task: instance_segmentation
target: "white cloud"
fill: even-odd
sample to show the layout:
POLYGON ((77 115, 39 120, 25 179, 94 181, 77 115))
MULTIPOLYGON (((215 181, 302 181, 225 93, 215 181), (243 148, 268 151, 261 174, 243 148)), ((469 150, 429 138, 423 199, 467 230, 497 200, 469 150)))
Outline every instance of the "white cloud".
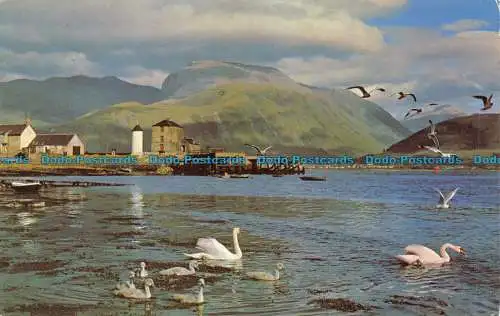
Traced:
POLYGON ((0 82, 6 82, 15 80, 20 79, 36 79, 36 78, 28 76, 24 75, 26 74, 12 73, 8 73, 4 74, 0 73, 0 82))
MULTIPOLYGON (((334 59, 321 56, 310 58, 283 58, 274 65, 298 81, 308 84, 330 87, 344 88, 348 86, 358 84, 370 87, 386 87, 390 92, 405 91, 412 91, 416 93, 420 103, 437 101, 442 102, 461 100, 461 102, 472 93, 500 91, 500 84, 498 72, 500 61, 500 47, 497 34, 493 32, 461 32, 450 38, 442 37, 436 32, 406 29, 408 30, 396 30, 395 34, 400 40, 397 44, 390 46, 379 52, 372 54, 361 54, 352 56, 346 59, 334 59)), ((374 96, 373 101, 382 102, 390 111, 396 111, 400 103, 395 103, 394 98, 390 99, 383 95, 374 96)))
POLYGON ((443 30, 456 32, 460 32, 472 30, 478 30, 488 25, 489 24, 485 21, 472 19, 462 19, 464 20, 459 20, 449 24, 444 24, 442 27, 443 30))
POLYGON ((129 82, 141 85, 147 85, 156 87, 161 89, 161 85, 168 75, 169 74, 161 70, 155 69, 147 69, 143 67, 139 66, 133 66, 126 68, 124 72, 125 76, 121 76, 121 79, 129 82))
POLYGON ((62 52, 48 53, 44 54, 32 51, 23 53, 16 53, 10 50, 0 49, 0 76, 6 77, 12 69, 16 70, 20 73, 34 71, 50 71, 53 76, 65 76, 82 74, 91 75, 100 75, 99 66, 96 64, 88 60, 85 54, 77 52, 62 52))
POLYGON ((112 43, 132 41, 157 41, 179 39, 204 40, 208 39, 233 40, 265 40, 296 45, 322 45, 342 49, 358 51, 375 51, 383 48, 383 36, 379 30, 362 22, 357 16, 369 16, 389 11, 404 4, 407 0, 339 0, 335 1, 309 0, 274 1, 219 0, 198 2, 205 10, 191 4, 195 0, 188 0, 184 2, 152 0, 94 0, 77 2, 69 1, 33 0, 19 0, 7 3, 0 13, 0 39, 23 41, 30 43, 50 43, 64 40, 103 43, 107 42, 112 43), (279 6, 280 10, 272 9, 279 6))

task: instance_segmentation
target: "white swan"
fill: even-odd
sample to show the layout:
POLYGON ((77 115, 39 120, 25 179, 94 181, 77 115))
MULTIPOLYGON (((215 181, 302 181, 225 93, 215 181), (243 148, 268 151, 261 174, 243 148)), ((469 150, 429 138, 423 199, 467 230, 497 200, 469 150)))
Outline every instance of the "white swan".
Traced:
POLYGON ((197 295, 187 294, 174 294, 171 299, 178 302, 182 304, 195 305, 204 303, 204 300, 203 289, 205 285, 205 281, 202 277, 201 279, 199 279, 198 283, 200 287, 199 292, 197 295))
POLYGON ((134 288, 124 288, 120 290, 115 290, 114 293, 117 296, 134 299, 147 299, 151 298, 151 296, 150 287, 155 286, 153 280, 151 279, 146 279, 144 285, 144 290, 142 290, 134 288))
POLYGON ((280 276, 280 270, 284 269, 284 265, 282 263, 278 263, 274 274, 273 274, 266 272, 247 272, 246 275, 249 278, 254 280, 265 281, 275 281, 279 280, 280 276))
POLYGON ((140 266, 137 270, 136 268, 136 276, 142 278, 144 278, 148 276, 148 273, 146 269, 146 263, 141 261, 140 266))
POLYGON ((459 188, 456 188, 445 196, 443 194, 439 189, 435 189, 440 195, 440 199, 438 204, 435 206, 438 208, 446 208, 446 209, 450 207, 450 202, 457 192, 459 188))
POLYGON ((132 271, 130 271, 129 274, 129 280, 123 283, 119 283, 116 285, 116 289, 119 290, 123 289, 124 288, 133 288, 135 289, 134 279, 135 277, 135 273, 132 271))
POLYGON ((446 243, 441 246, 440 251, 440 255, 431 249, 422 245, 410 245, 405 248, 405 255, 397 255, 396 258, 402 263, 408 265, 416 265, 439 264, 446 263, 450 261, 450 257, 446 251, 447 247, 461 254, 465 254, 465 249, 459 246, 454 245, 449 243, 446 243))
POLYGON ((198 263, 196 261, 192 261, 190 262, 189 263, 189 269, 187 269, 183 267, 175 267, 168 269, 160 271, 159 274, 164 275, 174 275, 178 276, 189 275, 195 274, 198 267, 198 263))
POLYGON ((237 228, 233 228, 233 240, 235 253, 230 252, 227 248, 220 243, 214 238, 199 238, 197 242, 196 247, 197 248, 203 251, 203 252, 191 254, 184 254, 185 256, 196 259, 223 260, 236 260, 242 258, 242 253, 239 245, 237 236, 240 232, 240 227, 235 227, 237 228))

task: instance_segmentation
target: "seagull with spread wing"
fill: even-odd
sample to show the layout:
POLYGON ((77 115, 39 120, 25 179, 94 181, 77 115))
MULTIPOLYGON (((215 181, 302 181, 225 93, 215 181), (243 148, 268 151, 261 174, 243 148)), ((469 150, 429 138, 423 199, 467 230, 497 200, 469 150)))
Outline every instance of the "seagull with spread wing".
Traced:
POLYGON ((272 146, 269 146, 263 149, 262 149, 257 146, 249 144, 243 144, 246 146, 251 147, 255 149, 257 151, 258 155, 265 155, 268 150, 272 148, 272 146))
POLYGON ((489 97, 484 96, 480 95, 478 95, 472 96, 477 99, 481 99, 483 102, 483 108, 479 109, 482 111, 484 111, 490 109, 493 105, 492 99, 493 95, 492 93, 489 97))
POLYGON ((347 90, 358 89, 362 94, 361 98, 367 98, 371 97, 371 93, 375 91, 387 92, 386 91, 386 89, 382 88, 375 88, 369 91, 368 91, 362 86, 352 86, 345 89, 347 90))
POLYGON ((418 114, 422 112, 422 109, 420 108, 413 108, 409 110, 406 114, 404 118, 405 119, 409 116, 414 112, 418 114))
POLYGON ((450 207, 450 202, 457 192, 459 188, 457 188, 452 191, 446 194, 446 196, 438 189, 434 189, 439 193, 440 197, 438 204, 435 206, 438 208, 446 208, 446 209, 450 207))
POLYGON ((429 146, 421 146, 421 147, 433 152, 437 153, 441 155, 441 157, 447 157, 449 158, 453 156, 456 156, 456 154, 452 153, 444 153, 439 149, 435 147, 429 146))
POLYGON ((435 148, 439 149, 440 145, 439 144, 439 140, 437 136, 437 133, 436 128, 432 121, 433 120, 429 120, 430 125, 429 128, 429 132, 427 135, 428 138, 432 140, 435 146, 435 148))
POLYGON ((415 94, 411 93, 397 92, 399 93, 395 93, 399 95, 398 100, 401 100, 409 96, 412 98, 415 103, 417 102, 417 98, 416 98, 415 94))

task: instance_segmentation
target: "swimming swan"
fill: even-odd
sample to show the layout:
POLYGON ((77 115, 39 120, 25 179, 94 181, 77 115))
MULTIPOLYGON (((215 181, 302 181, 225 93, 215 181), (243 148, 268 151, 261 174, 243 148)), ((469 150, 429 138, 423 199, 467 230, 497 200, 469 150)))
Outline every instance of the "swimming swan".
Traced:
POLYGON ((450 261, 450 257, 446 251, 448 247, 449 248, 464 256, 465 252, 464 248, 448 243, 446 243, 441 246, 439 255, 433 250, 422 245, 410 245, 405 248, 405 255, 397 255, 396 258, 402 263, 408 265, 418 265, 435 264, 439 264, 446 263, 450 261))
POLYGON ((175 267, 168 269, 160 271, 159 274, 164 275, 174 275, 178 276, 189 275, 195 274, 198 267, 198 263, 195 261, 190 261, 189 264, 189 269, 187 269, 183 267, 175 267))
POLYGON ((178 302, 182 304, 195 305, 204 303, 203 289, 205 285, 205 281, 202 277, 201 279, 199 279, 198 283, 200 287, 199 293, 197 295, 187 294, 174 294, 171 299, 178 302))
POLYGON ((280 276, 280 270, 284 269, 284 265, 282 263, 278 263, 274 275, 270 273, 266 272, 248 272, 246 273, 247 277, 254 280, 267 281, 275 281, 279 280, 280 276))
POLYGON ((220 243, 214 238, 199 238, 196 245, 196 248, 202 250, 203 252, 191 254, 184 254, 185 256, 196 259, 223 260, 237 260, 242 258, 242 253, 239 245, 237 236, 240 232, 240 227, 235 227, 237 228, 233 228, 233 239, 235 254, 229 251, 225 246, 220 243))
POLYGON ((147 299, 151 298, 151 296, 150 287, 155 286, 153 280, 151 279, 146 279, 145 282, 144 286, 144 290, 142 290, 134 288, 124 288, 120 290, 115 290, 114 293, 117 296, 134 299, 147 299))
POLYGON ((116 285, 116 289, 119 290, 123 289, 124 288, 133 288, 135 289, 134 279, 135 277, 135 273, 132 271, 130 271, 129 274, 129 280, 123 283, 119 283, 116 285))

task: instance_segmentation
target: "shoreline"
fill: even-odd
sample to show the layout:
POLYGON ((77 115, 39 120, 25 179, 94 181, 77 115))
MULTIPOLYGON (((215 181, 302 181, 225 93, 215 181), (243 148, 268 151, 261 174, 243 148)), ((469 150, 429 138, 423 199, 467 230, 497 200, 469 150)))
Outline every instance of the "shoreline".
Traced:
MULTIPOLYGON (((214 175, 200 174, 196 173, 182 174, 171 173, 167 174, 158 171, 158 168, 153 168, 150 166, 142 166, 138 165, 125 167, 121 167, 116 166, 105 168, 100 167, 78 166, 56 166, 14 165, 4 165, 0 167, 0 177, 27 177, 50 176, 131 176, 167 176, 172 175, 179 176, 212 176, 214 175)), ((445 171, 500 171, 500 165, 463 165, 457 166, 449 165, 431 166, 427 165, 423 166, 393 165, 363 165, 341 166, 319 166, 309 165, 303 167, 307 171, 331 171, 349 171, 378 170, 398 172, 403 171, 432 171, 436 172, 445 171)), ((266 170, 262 170, 255 172, 236 172, 233 174, 247 174, 254 175, 265 174, 269 175, 274 174, 266 170)), ((283 176, 290 175, 298 175, 296 174, 283 174, 283 176)))

